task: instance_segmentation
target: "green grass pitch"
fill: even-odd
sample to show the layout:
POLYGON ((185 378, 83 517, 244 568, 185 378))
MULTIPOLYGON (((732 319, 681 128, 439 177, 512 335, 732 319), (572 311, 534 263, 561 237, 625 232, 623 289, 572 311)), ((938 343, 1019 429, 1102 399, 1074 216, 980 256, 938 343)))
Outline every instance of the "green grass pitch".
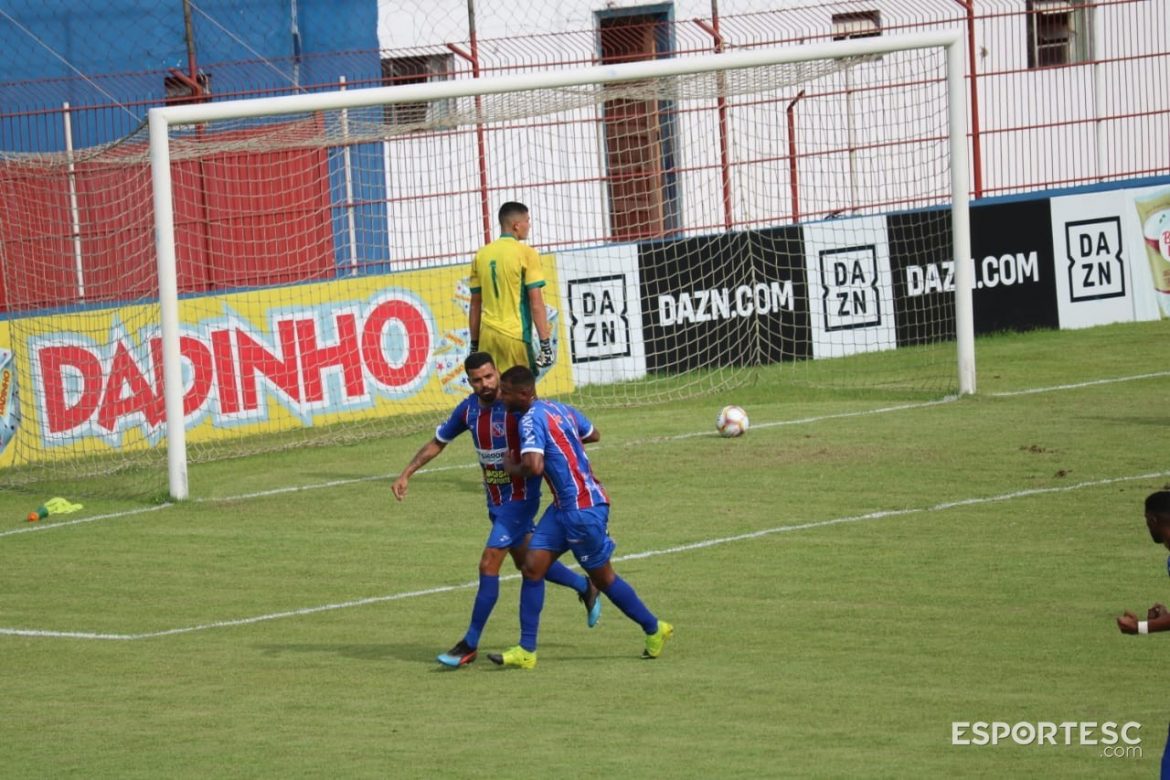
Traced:
MULTIPOLYGON (((1156 775, 1170 715, 1162 680, 1170 636, 1128 637, 1116 631, 1114 616, 1170 598, 1164 554, 1145 534, 1140 503, 1170 479, 1170 322, 998 336, 978 342, 979 394, 953 402, 927 403, 899 391, 839 394, 787 388, 783 368, 760 370, 752 386, 720 396, 653 407, 596 411, 603 438, 590 457, 612 496, 615 567, 677 631, 660 660, 642 661, 640 631, 610 604, 592 631, 574 595, 549 586, 535 671, 499 670, 483 658, 464 670, 445 671, 433 659, 465 630, 487 521, 469 443, 460 439, 413 480, 407 502, 395 503, 388 485, 427 435, 204 465, 191 472, 200 500, 162 507, 109 497, 85 500, 85 511, 29 524, 24 515, 62 488, 52 485, 0 492, 0 772, 9 777, 806 777, 1148 777, 1156 775), (1140 722, 1140 749, 1111 758, 1100 745, 952 745, 953 722, 1140 722), (754 426, 742 440, 715 436, 714 415, 725 402, 745 406, 754 426)), ((480 651, 500 650, 516 642, 519 583, 510 569, 480 651)))

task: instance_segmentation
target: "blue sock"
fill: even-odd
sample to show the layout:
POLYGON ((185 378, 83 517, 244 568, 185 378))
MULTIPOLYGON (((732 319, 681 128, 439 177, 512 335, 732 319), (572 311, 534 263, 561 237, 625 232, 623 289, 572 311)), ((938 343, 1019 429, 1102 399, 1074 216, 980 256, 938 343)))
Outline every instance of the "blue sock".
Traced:
POLYGON ((477 648, 482 631, 498 599, 499 589, 499 576, 480 574, 479 579, 479 585, 474 604, 469 628, 464 637, 464 641, 472 648, 477 648))
POLYGON ((536 650, 540 616, 543 606, 545 590, 545 579, 535 580, 524 579, 522 582, 520 600, 520 623, 521 631, 520 646, 532 653, 536 650))
POLYGON ((614 580, 609 587, 602 592, 629 618, 640 625, 645 633, 650 634, 655 633, 658 629, 658 621, 639 598, 633 587, 616 574, 614 580))
POLYGON ((587 579, 582 575, 575 573, 565 565, 559 561, 554 561, 545 574, 545 579, 549 582, 571 588, 581 595, 587 591, 587 579))

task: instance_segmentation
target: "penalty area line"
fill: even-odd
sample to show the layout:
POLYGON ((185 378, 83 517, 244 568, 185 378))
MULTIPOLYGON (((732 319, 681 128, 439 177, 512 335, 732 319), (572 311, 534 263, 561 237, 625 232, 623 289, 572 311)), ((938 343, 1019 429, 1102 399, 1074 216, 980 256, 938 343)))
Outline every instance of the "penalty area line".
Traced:
MULTIPOLYGON (((672 547, 617 556, 612 560, 619 562, 665 556, 786 533, 921 514, 947 511, 954 508, 989 504, 1043 495, 1109 486, 1120 483, 1170 477, 1170 470, 1087 481, 1069 485, 1021 490, 991 496, 977 497, 937 503, 931 506, 886 510, 770 528, 747 533, 710 539, 672 547)), ((0 636, 116 641, 136 641, 260 623, 338 610, 467 590, 477 587, 477 581, 462 584, 429 588, 298 609, 269 613, 251 617, 205 623, 153 632, 122 634, 0 627, 0 636)), ((501 577, 501 582, 519 579, 518 573, 501 577)))
MULTIPOLYGON (((215 504, 245 500, 394 479, 398 473, 348 478, 291 486, 222 497, 192 499, 191 503, 215 504)), ((753 428, 762 429, 810 424, 827 421, 922 409, 951 403, 958 400, 959 396, 948 396, 939 400, 903 404, 873 409, 754 424, 753 428)), ((30 525, 22 528, 0 531, 0 538, 26 533, 66 528, 105 519, 116 519, 176 507, 177 503, 169 502, 156 506, 103 514, 69 521, 30 525)), ((987 397, 1010 397, 1077 389, 1095 386, 1170 376, 1170 370, 1143 374, 1093 380, 1086 382, 990 393, 985 393, 987 397)), ((617 446, 626 447, 685 440, 700 437, 712 437, 718 435, 710 430, 630 441, 617 446)), ((478 468, 478 463, 471 462, 422 468, 415 474, 431 474, 446 471, 478 468)), ((591 450, 605 449, 607 445, 596 445, 591 450)))
POLYGON ((1059 391, 1079 389, 1088 387, 1157 378, 1170 377, 1170 371, 1161 371, 1144 374, 1094 380, 1077 383, 1010 391, 988 393, 988 397, 1011 397, 1059 391))
MULTIPOLYGON (((397 477, 397 473, 348 478, 276 488, 228 496, 190 499, 190 504, 215 504, 257 499, 317 490, 341 487, 370 482, 391 481, 397 477)), ((759 429, 799 425, 927 408, 953 402, 958 397, 950 396, 939 400, 898 405, 865 410, 762 423, 757 423, 752 427, 759 429)), ((173 501, 155 506, 103 514, 76 520, 38 524, 0 532, 0 538, 19 534, 60 529, 100 520, 121 518, 180 506, 173 501)), ((697 437, 718 437, 717 431, 703 431, 635 440, 615 445, 590 445, 590 452, 615 447, 624 448, 686 440, 697 437)), ((449 471, 479 468, 477 461, 421 468, 415 474, 431 474, 449 471)))

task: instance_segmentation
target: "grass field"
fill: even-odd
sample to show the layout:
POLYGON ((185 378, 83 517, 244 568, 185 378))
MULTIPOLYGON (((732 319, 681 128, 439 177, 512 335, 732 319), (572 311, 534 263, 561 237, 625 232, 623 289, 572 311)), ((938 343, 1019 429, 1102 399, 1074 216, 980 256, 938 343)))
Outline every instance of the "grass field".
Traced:
MULTIPOLYGON (((614 566, 677 631, 660 660, 640 661, 641 632, 608 603, 600 626, 588 631, 574 595, 549 587, 537 670, 501 670, 482 659, 459 672, 443 670, 432 659, 465 631, 486 521, 470 445, 459 440, 413 480, 406 503, 393 502, 389 482, 427 436, 218 463, 192 471, 202 499, 174 506, 95 498, 79 513, 26 524, 26 512, 56 493, 54 486, 0 493, 0 774, 9 777, 600 777, 959 776, 1066 777, 1156 776, 1170 715, 1162 679, 1170 636, 1122 637, 1113 617, 1170 598, 1164 555, 1147 537, 1140 512, 1145 495, 1170 484, 1170 322, 992 337, 978 343, 979 394, 956 401, 930 404, 901 394, 837 394, 786 388, 783 369, 762 370, 753 386, 722 397, 595 413, 603 438, 590 457, 615 501, 610 528, 619 545, 614 566), (1108 758, 1102 745, 995 745, 952 745, 952 722, 1140 722, 1140 749, 1108 758), (754 429, 739 441, 715 437, 713 416, 728 401, 749 409, 754 429)), ((480 649, 490 651, 516 643, 518 579, 508 578, 480 649)))

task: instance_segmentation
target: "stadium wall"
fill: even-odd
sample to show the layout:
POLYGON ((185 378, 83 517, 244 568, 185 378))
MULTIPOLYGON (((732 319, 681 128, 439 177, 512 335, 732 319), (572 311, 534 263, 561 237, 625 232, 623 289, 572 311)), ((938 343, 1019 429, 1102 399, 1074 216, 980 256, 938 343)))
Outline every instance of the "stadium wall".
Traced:
MULTIPOLYGON (((926 210, 858 218, 848 246, 835 246, 826 222, 661 241, 606 245, 546 255, 557 361, 541 380, 542 393, 553 395, 584 385, 629 380, 663 369, 659 356, 673 353, 671 370, 844 356, 884 342, 910 347, 927 339, 918 311, 953 306, 949 235, 937 227, 947 212, 926 210), (896 334, 896 342, 865 336, 879 331, 896 334)), ((223 296, 218 317, 183 321, 182 351, 191 373, 185 406, 189 441, 242 437, 276 430, 446 408, 468 390, 460 364, 466 352, 468 291, 465 265, 318 283, 325 295, 301 293, 302 307, 262 289, 223 296), (388 342, 377 336, 386 331, 400 335, 388 342)), ((972 209, 976 332, 1040 328, 1073 328, 1170 317, 1170 176, 1115 188, 1059 193, 976 204, 972 209)), ((119 333, 119 323, 135 319, 120 307, 50 315, 19 331, 37 335, 15 344, 6 321, 0 321, 0 467, 11 464, 11 442, 18 436, 38 437, 37 449, 100 444, 111 449, 154 447, 162 435, 161 359, 157 332, 119 333), (118 335, 100 344, 76 334, 96 332, 118 335)))

